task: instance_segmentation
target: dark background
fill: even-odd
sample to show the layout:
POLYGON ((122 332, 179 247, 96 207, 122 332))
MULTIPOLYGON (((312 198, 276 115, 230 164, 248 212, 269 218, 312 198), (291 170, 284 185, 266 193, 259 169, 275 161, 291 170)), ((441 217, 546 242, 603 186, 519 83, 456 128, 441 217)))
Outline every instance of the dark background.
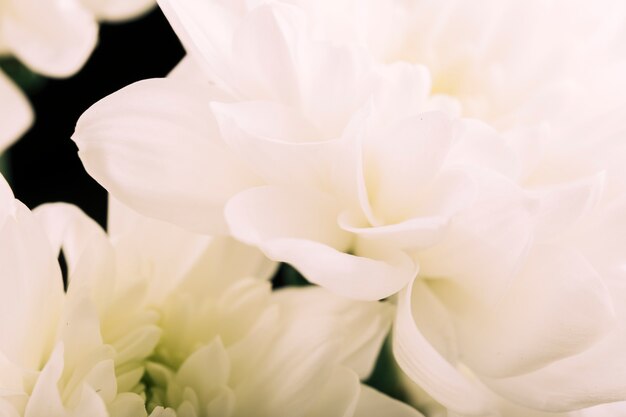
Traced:
POLYGON ((184 55, 184 51, 173 31, 159 9, 155 8, 151 13, 127 23, 101 24, 99 43, 86 65, 74 77, 67 79, 42 79, 32 83, 27 92, 35 112, 35 124, 9 151, 10 175, 9 179, 16 197, 31 208, 46 202, 64 201, 74 203, 104 226, 106 217, 106 192, 85 172, 77 155, 77 148, 70 138, 79 117, 91 104, 125 86, 141 79, 165 76, 184 55))

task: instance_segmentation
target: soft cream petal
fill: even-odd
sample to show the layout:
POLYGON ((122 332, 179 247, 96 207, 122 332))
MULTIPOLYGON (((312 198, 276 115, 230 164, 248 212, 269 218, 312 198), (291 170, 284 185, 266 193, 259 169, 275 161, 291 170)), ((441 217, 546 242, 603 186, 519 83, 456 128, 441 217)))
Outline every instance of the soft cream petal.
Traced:
POLYGON ((292 264, 308 279, 339 294, 358 299, 378 299, 386 297, 398 291, 415 275, 417 268, 411 259, 404 253, 381 247, 354 248, 362 257, 343 253, 350 248, 351 236, 337 226, 337 210, 335 201, 328 195, 307 190, 266 186, 248 190, 231 199, 226 208, 226 216, 232 232, 235 237, 249 244, 256 245, 271 259, 292 264))
POLYGON ((291 238, 317 241, 343 251, 348 249, 352 239, 349 234, 339 228, 337 224, 337 216, 338 210, 337 203, 331 195, 309 189, 290 187, 264 186, 247 190, 238 194, 229 201, 225 210, 225 215, 232 233, 234 237, 248 244, 261 246, 268 241, 280 238, 291 238))
POLYGON ((308 287, 306 288, 289 288, 280 290, 274 293, 274 298, 281 306, 286 315, 296 321, 308 317, 322 316, 330 318, 332 337, 341 341, 341 360, 343 364, 356 372, 361 379, 367 378, 372 372, 383 342, 390 328, 393 312, 393 308, 389 303, 357 301, 338 296, 320 287, 308 287))
POLYGON ((38 0, 10 0, 1 19, 0 26, 3 40, 14 55, 35 71, 53 77, 67 77, 76 72, 85 62, 95 46, 97 40, 98 26, 92 15, 76 0, 53 0, 42 2, 38 0))
MULTIPOLYGON (((626 327, 622 321, 612 331, 587 350, 575 355, 562 359, 530 373, 503 379, 482 378, 488 386, 501 395, 517 403, 546 411, 561 412, 580 409, 614 401, 621 401, 626 390, 626 382, 623 376, 626 374, 626 358, 623 353, 626 345, 626 327)), ((626 295, 626 285, 620 281, 610 287, 610 292, 618 302, 615 306, 619 313, 619 317, 623 317, 625 310, 622 301, 626 295)), ((578 314, 584 314, 583 309, 578 314)))
POLYGON ((332 155, 335 148, 332 141, 324 142, 320 132, 302 115, 293 109, 275 102, 254 101, 235 103, 213 103, 212 108, 216 116, 224 141, 248 162, 249 166, 268 183, 279 185, 310 186, 321 188, 327 185, 332 155))
POLYGON ((3 278, 0 282, 0 334, 7 335, 0 338, 0 349, 11 361, 28 369, 39 369, 46 355, 50 353, 57 324, 60 315, 63 296, 63 283, 61 273, 56 257, 41 226, 30 211, 20 203, 15 201, 12 212, 5 219, 0 231, 0 262, 3 278))
POLYGON ((12 81, 0 70, 0 154, 11 145, 29 128, 33 121, 33 113, 30 105, 26 97, 12 81))
POLYGON ((422 413, 402 402, 389 397, 368 386, 362 385, 357 407, 353 415, 355 417, 376 417, 386 415, 396 417, 423 417, 422 413))
MULTIPOLYGON (((142 283, 146 278, 150 277, 147 296, 152 303, 158 304, 177 287, 187 274, 205 254, 211 246, 220 246, 212 243, 211 237, 190 232, 168 223, 142 216, 110 196, 109 200, 108 221, 108 230, 113 239, 116 255, 115 259, 117 268, 123 274, 124 280, 118 284, 126 289, 142 283)), ((245 257, 240 260, 244 263, 245 257)))
POLYGON ((255 179, 221 141, 208 103, 211 99, 224 98, 223 94, 205 85, 166 79, 152 79, 138 82, 117 92, 92 106, 79 120, 73 137, 79 148, 79 154, 88 172, 95 178, 116 198, 138 212, 194 230, 205 232, 224 232, 222 205, 231 195, 255 183, 255 179))
POLYGON ((406 374, 436 400, 453 411, 471 416, 476 416, 487 414, 492 407, 491 401, 477 383, 464 375, 442 356, 426 338, 414 321, 411 305, 412 283, 400 294, 396 320, 394 330, 394 338, 393 349, 395 358, 399 365, 406 374))
POLYGON ((24 417, 37 417, 45 415, 56 415, 63 416, 65 413, 59 390, 58 383, 63 372, 64 364, 63 358, 64 354, 63 344, 59 343, 55 348, 47 362, 38 377, 25 411, 24 417))
POLYGON ((365 160, 364 173, 368 195, 376 217, 387 224, 403 220, 420 209, 420 200, 426 188, 437 174, 447 155, 452 139, 452 124, 442 112, 432 112, 417 115, 403 120, 364 143, 364 156, 365 160))
POLYGON ((92 12, 98 20, 111 22, 130 19, 138 17, 154 7, 156 3, 155 0, 80 0, 80 2, 92 12))
POLYGON ((548 245, 539 245, 534 248, 520 273, 511 283, 505 294, 496 304, 458 318, 460 344, 466 363, 479 374, 496 377, 524 374, 540 368, 556 360, 574 355, 587 349, 608 333, 615 324, 613 306, 609 291, 597 273, 584 257, 574 251, 548 245))
POLYGON ((298 71, 297 50, 298 32, 303 30, 304 20, 297 12, 298 10, 285 4, 267 2, 245 14, 233 35, 232 46, 232 58, 237 79, 230 81, 249 98, 264 98, 277 100, 290 105, 297 105, 300 99, 299 82, 302 73, 298 71))
POLYGON ((357 406, 357 403, 361 389, 358 376, 351 370, 341 366, 336 368, 333 374, 324 385, 322 391, 314 404, 308 411, 305 417, 315 417, 319 416, 330 417, 352 417, 357 406))
POLYGON ((230 60, 232 38, 239 19, 233 11, 218 2, 199 0, 157 0, 160 7, 189 54, 195 57, 196 61, 208 75, 210 80, 225 88, 229 88, 229 82, 233 72, 230 60))

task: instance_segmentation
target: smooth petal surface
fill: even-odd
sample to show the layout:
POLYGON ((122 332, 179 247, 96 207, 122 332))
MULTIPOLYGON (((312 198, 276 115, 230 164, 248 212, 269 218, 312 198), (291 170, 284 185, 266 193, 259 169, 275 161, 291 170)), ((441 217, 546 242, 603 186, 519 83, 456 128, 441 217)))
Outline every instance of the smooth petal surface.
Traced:
POLYGON ((42 228, 30 211, 16 200, 13 213, 6 218, 0 230, 0 263, 3 276, 0 283, 0 350, 15 363, 27 369, 39 369, 45 357, 51 350, 57 321, 60 317, 63 295, 63 283, 60 269, 54 253, 42 228))
POLYGON ((269 183, 277 185, 310 186, 321 188, 328 183, 328 175, 332 152, 334 148, 332 141, 324 142, 321 134, 313 125, 294 109, 274 102, 252 101, 235 103, 213 103, 212 108, 216 116, 224 141, 241 156, 257 174, 269 183))
POLYGON ((196 61, 206 72, 210 80, 225 88, 229 88, 229 78, 233 70, 230 64, 230 57, 232 38, 238 19, 237 15, 232 11, 218 2, 198 0, 157 0, 160 7, 189 54, 195 57, 196 61))
POLYGON ((424 417, 421 413, 402 402, 389 397, 368 386, 362 385, 360 394, 356 409, 353 415, 355 417, 374 417, 383 415, 387 415, 397 417, 424 417))
POLYGON ((364 144, 365 169, 364 170, 369 198, 375 214, 384 224, 395 223, 406 219, 419 210, 421 193, 438 172, 447 154, 452 138, 452 127, 446 116, 440 112, 422 114, 406 119, 364 144))
POLYGON ((131 19, 137 17, 146 12, 155 6, 155 0, 80 0, 82 4, 92 12, 98 20, 107 21, 117 21, 131 19))
POLYGON ((254 177, 221 142, 208 102, 212 99, 224 97, 218 91, 199 84, 188 83, 167 79, 155 79, 138 82, 96 103, 79 120, 73 137, 79 148, 79 154, 88 172, 102 184, 114 196, 128 206, 146 215, 177 224, 183 227, 204 232, 223 232, 222 205, 231 195, 255 183, 254 177))
POLYGON ((448 408, 460 414, 475 416, 487 414, 492 407, 489 398, 478 384, 464 375, 442 356, 426 338, 417 326, 412 316, 411 301, 412 283, 400 295, 394 331, 393 351, 397 362, 405 373, 435 399, 448 408))
POLYGON ((76 72, 84 63, 96 45, 98 29, 95 19, 77 0, 52 0, 43 2, 36 0, 10 0, 6 6, 6 10, 1 18, 0 28, 3 39, 14 55, 35 71, 53 77, 66 77, 76 72))
POLYGON ((335 295, 322 288, 316 287, 309 287, 300 289, 290 288, 281 290, 275 293, 275 298, 280 304, 287 316, 295 318, 305 316, 318 317, 327 316, 332 326, 333 336, 341 341, 341 362, 357 373, 360 379, 366 379, 372 372, 383 342, 389 330, 393 314, 393 307, 387 303, 355 301, 335 295))
POLYGON ((25 96, 13 82, 0 70, 0 154, 5 150, 29 128, 33 120, 33 113, 29 103, 25 96))
POLYGON ((487 376, 498 377, 528 373, 559 359, 574 355, 590 347, 609 332, 615 324, 615 316, 609 291, 595 270, 581 255, 573 251, 547 245, 538 245, 529 256, 524 268, 512 282, 510 288, 497 304, 475 313, 470 312, 463 317, 458 317, 460 344, 467 364, 479 373, 487 376))

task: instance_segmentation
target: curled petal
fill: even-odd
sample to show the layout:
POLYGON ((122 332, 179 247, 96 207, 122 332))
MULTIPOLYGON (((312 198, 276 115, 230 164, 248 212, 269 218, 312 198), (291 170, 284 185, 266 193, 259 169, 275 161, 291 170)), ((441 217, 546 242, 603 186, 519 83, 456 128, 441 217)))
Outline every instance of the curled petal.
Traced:
POLYGON ((411 379, 418 384, 435 399, 451 410, 460 414, 475 416, 487 414, 492 407, 490 400, 478 383, 465 376, 441 355, 426 338, 417 326, 412 315, 411 302, 411 294, 413 290, 413 284, 409 284, 400 295, 398 302, 398 308, 394 331, 393 351, 398 364, 411 379))

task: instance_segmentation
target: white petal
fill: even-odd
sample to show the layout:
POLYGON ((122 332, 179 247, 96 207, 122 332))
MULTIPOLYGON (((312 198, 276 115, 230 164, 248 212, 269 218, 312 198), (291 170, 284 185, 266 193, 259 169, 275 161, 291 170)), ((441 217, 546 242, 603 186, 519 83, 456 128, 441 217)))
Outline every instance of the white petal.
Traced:
POLYGON ((274 298, 281 306, 283 312, 293 320, 297 320, 301 317, 326 317, 330 318, 332 337, 341 340, 341 362, 348 367, 356 372, 361 379, 367 378, 372 372, 381 347, 390 327, 393 313, 392 307, 389 303, 355 301, 331 293, 323 288, 315 287, 289 288, 275 292, 274 298))
POLYGON ((223 232, 222 204, 233 194, 255 182, 254 178, 220 141, 218 131, 208 105, 210 99, 224 95, 203 85, 166 79, 144 80, 125 88, 95 104, 79 120, 73 138, 79 146, 79 154, 88 172, 105 186, 110 193, 125 204, 141 213, 194 230, 223 232))
POLYGON ((417 326, 412 315, 411 303, 412 283, 400 295, 394 333, 393 349, 395 358, 399 365, 406 374, 436 400, 451 410, 460 414, 477 415, 487 414, 492 407, 490 400, 484 393, 482 388, 474 381, 465 376, 442 356, 428 341, 417 326))
POLYGON ((196 61, 207 73, 212 82, 219 83, 223 88, 228 88, 228 82, 232 74, 230 59, 232 38, 239 19, 233 11, 223 6, 220 2, 199 0, 157 0, 160 7, 189 54, 193 55, 196 61))
POLYGON ((12 81, 0 70, 0 101, 1 105, 0 112, 0 154, 24 133, 29 128, 33 121, 33 113, 29 103, 26 97, 12 81))
MULTIPOLYGON (((515 402, 530 407, 553 412, 570 411, 605 403, 623 400, 626 389, 626 381, 623 377, 626 373, 626 358, 623 353, 626 342, 626 329, 623 322, 588 350, 555 362, 536 371, 505 379, 483 379, 487 385, 501 395, 515 402)), ((625 311, 622 301, 626 295, 626 286, 622 281, 610 287, 610 292, 618 301, 615 306, 622 318, 625 311)), ((584 315, 584 308, 576 314, 584 315)))
POLYGON ((610 294, 595 270, 581 255, 573 251, 539 244, 530 255, 522 271, 512 282, 506 293, 495 305, 485 308, 473 317, 460 317, 459 321, 464 324, 459 326, 460 344, 466 363, 480 374, 493 377, 511 376, 530 372, 559 359, 579 353, 596 343, 614 324, 614 313, 610 294))
POLYGON ((327 142, 321 141, 321 135, 303 116, 292 109, 274 102, 255 101, 229 104, 213 103, 212 108, 215 113, 223 139, 239 154, 243 157, 258 175, 271 184, 290 184, 302 186, 312 185, 320 187, 328 182, 331 153, 334 148, 332 141, 327 142))
POLYGON ((14 207, 14 212, 5 219, 0 231, 0 262, 4 279, 0 280, 0 334, 5 335, 0 340, 0 350, 11 360, 27 369, 40 369, 45 354, 50 351, 60 314, 63 296, 63 282, 56 256, 52 249, 44 232, 32 213, 24 206, 16 200, 14 207))
POLYGON ((167 76, 169 78, 196 82, 201 83, 211 83, 202 70, 202 69, 192 55, 186 54, 181 60, 170 72, 167 76))
POLYGON ((244 242, 258 246, 270 259, 289 263, 298 269, 307 279, 341 295, 361 299, 378 299, 386 297, 398 291, 415 275, 417 267, 405 253, 379 247, 373 248, 355 248, 363 252, 363 257, 342 253, 351 247, 350 236, 337 227, 335 202, 327 195, 311 190, 272 187, 268 186, 248 190, 231 199, 226 208, 226 216, 233 235, 244 242))
POLYGON ((77 207, 67 203, 51 203, 37 207, 34 212, 44 228, 53 250, 57 253, 62 249, 68 268, 68 293, 85 290, 97 300, 99 308, 103 308, 112 296, 115 273, 113 249, 106 234, 95 221, 91 219, 77 207))
POLYGON ((314 417, 318 416, 331 417, 349 417, 353 416, 360 396, 361 387, 358 376, 349 369, 340 366, 336 368, 332 376, 324 385, 322 391, 314 405, 308 410, 307 417, 314 417))
POLYGON ((110 417, 146 417, 147 413, 145 407, 145 401, 139 394, 125 392, 118 395, 112 403, 108 405, 110 417))
MULTIPOLYGON (((118 271, 124 275, 124 280, 118 284, 128 289, 137 284, 141 285, 149 276, 149 288, 147 296, 152 302, 157 304, 175 288, 176 288, 212 244, 210 237, 189 232, 174 225, 140 215, 119 202, 113 197, 109 197, 108 227, 109 233, 114 239, 114 243, 116 254, 115 260, 118 271)), ((241 262, 245 263, 245 258, 241 258, 241 262)))
POLYGON ((303 18, 297 13, 298 9, 279 3, 265 3, 246 14, 239 25, 233 36, 232 49, 233 62, 237 73, 241 74, 236 84, 249 98, 264 98, 277 100, 290 105, 297 105, 300 98, 297 65, 296 57, 297 49, 298 32, 303 30, 303 18))
POLYGON ((391 128, 372 138, 364 144, 364 173, 369 199, 376 215, 384 224, 395 223, 408 218, 419 209, 424 190, 437 174, 447 154, 452 138, 452 125, 444 114, 440 112, 423 113, 404 120, 391 128))
POLYGON ((520 166, 517 156, 501 135, 492 127, 481 121, 473 119, 462 119, 455 123, 455 144, 451 149, 446 162, 449 164, 458 164, 466 166, 475 166, 492 170, 501 174, 508 178, 515 179, 519 176, 520 166))
POLYGON ((341 252, 329 246, 309 240, 285 238, 279 238, 266 242, 260 247, 270 258, 291 264, 303 274, 308 280, 342 296, 362 300, 378 300, 391 296, 405 287, 407 283, 417 275, 418 267, 414 261, 405 253, 396 251, 385 251, 383 247, 376 250, 371 254, 353 255, 341 252))
POLYGON ((52 77, 66 77, 76 72, 85 62, 96 44, 98 28, 93 16, 76 0, 54 0, 42 2, 35 0, 11 0, 2 17, 2 38, 14 55, 35 71, 52 77))
POLYGON ((65 412, 59 390, 58 384, 64 369, 64 359, 63 361, 64 350, 62 344, 58 344, 50 355, 50 357, 38 377, 24 414, 25 417, 37 417, 45 415, 57 415, 64 416, 65 412))
POLYGON ((174 383, 181 387, 188 387, 194 390, 199 397, 200 404, 208 404, 212 391, 219 387, 227 384, 230 372, 230 360, 221 340, 218 338, 209 344, 195 351, 182 365, 176 375, 174 383))
POLYGON ((137 17, 146 12, 155 6, 155 0, 80 0, 82 4, 92 12, 98 20, 107 21, 117 21, 131 19, 137 17))
POLYGON ((383 123, 390 125, 423 111, 431 86, 431 78, 427 68, 423 66, 412 64, 402 61, 398 61, 388 65, 384 65, 376 69, 378 79, 374 89, 373 100, 376 110, 375 117, 383 123))
POLYGON ((386 415, 396 417, 423 417, 422 413, 402 402, 389 397, 368 386, 362 385, 357 407, 353 415, 355 417, 376 417, 386 415))
POLYGON ((602 194, 605 184, 606 176, 603 172, 580 180, 554 186, 540 187, 529 191, 530 195, 537 198, 539 204, 536 215, 538 240, 544 241, 560 237, 562 233, 573 226, 596 205, 602 194))
POLYGON ((289 187, 264 186, 247 190, 238 194, 229 201, 224 212, 232 233, 236 238, 248 244, 261 246, 268 241, 280 238, 293 238, 311 240, 325 244, 341 250, 347 250, 351 242, 349 234, 341 230, 337 225, 337 218, 338 208, 332 196, 312 189, 289 187))
MULTIPOLYGON (((464 292, 463 300, 493 303, 499 300, 527 255, 533 236, 532 221, 531 217, 533 206, 526 196, 516 184, 501 176, 489 171, 471 170, 470 173, 475 184, 476 197, 472 205, 455 216, 444 238, 438 244, 419 253, 421 276, 434 279, 443 278, 451 282, 464 292)), ((454 310, 463 306, 454 304, 447 306, 454 310)))

